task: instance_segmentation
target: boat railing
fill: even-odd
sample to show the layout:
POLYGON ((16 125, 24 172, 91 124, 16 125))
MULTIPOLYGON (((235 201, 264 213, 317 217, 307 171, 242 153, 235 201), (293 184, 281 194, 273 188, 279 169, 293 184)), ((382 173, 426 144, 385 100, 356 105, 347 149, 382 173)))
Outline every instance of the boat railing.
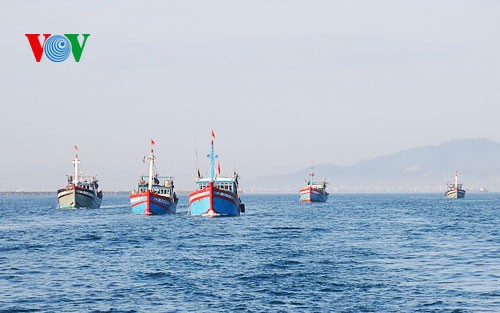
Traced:
MULTIPOLYGON (((175 178, 172 176, 164 176, 154 175, 153 178, 156 178, 154 177, 161 179, 159 178, 164 179, 172 180, 175 178)), ((145 179, 149 179, 149 175, 142 175, 141 177, 145 179)))

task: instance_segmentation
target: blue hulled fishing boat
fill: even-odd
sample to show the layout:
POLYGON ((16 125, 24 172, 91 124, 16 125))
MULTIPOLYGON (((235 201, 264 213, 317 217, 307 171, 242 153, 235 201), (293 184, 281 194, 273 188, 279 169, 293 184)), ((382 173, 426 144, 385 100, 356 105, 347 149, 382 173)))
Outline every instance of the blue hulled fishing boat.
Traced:
POLYGON ((326 180, 319 182, 314 180, 314 167, 312 164, 310 175, 309 173, 310 179, 306 182, 306 186, 300 190, 300 202, 326 202, 328 198, 329 194, 326 190, 327 183, 326 180))
POLYGON ((175 214, 178 201, 178 199, 174 190, 174 182, 172 177, 168 176, 164 177, 158 175, 156 167, 156 158, 154 154, 153 145, 155 144, 154 140, 151 140, 151 153, 147 159, 149 162, 149 174, 147 177, 141 176, 137 189, 130 194, 130 201, 133 214, 155 215, 168 214, 175 214))
POLYGON ((220 162, 218 165, 218 176, 215 178, 215 160, 218 156, 214 154, 214 143, 215 135, 212 130, 211 152, 208 156, 210 159, 210 178, 202 178, 198 170, 197 190, 189 194, 189 214, 194 215, 219 216, 236 216, 245 211, 245 206, 241 201, 238 194, 238 174, 236 173, 231 177, 220 177, 220 162))

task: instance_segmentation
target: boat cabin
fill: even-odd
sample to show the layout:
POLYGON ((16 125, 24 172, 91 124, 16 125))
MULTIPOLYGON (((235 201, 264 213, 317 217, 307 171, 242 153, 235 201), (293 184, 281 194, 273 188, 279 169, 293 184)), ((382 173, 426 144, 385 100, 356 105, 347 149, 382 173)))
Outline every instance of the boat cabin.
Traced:
MULTIPOLYGON (((214 180, 214 187, 219 188, 217 189, 228 191, 233 193, 237 193, 237 184, 235 180, 231 178, 223 178, 219 177, 214 180)), ((197 190, 201 190, 208 187, 209 185, 210 180, 207 178, 203 178, 205 179, 200 179, 197 183, 197 190)))
POLYGON ((98 181, 94 176, 88 178, 80 176, 83 180, 84 181, 76 181, 73 177, 72 175, 69 175, 67 179, 68 181, 67 187, 70 187, 74 185, 80 188, 89 190, 97 192, 98 186, 99 188, 98 181))
MULTIPOLYGON (((152 192, 156 193, 156 194, 168 197, 172 197, 174 194, 174 186, 172 177, 161 177, 155 176, 154 180, 153 178, 152 192)), ((145 193, 148 189, 148 182, 142 177, 138 184, 138 193, 145 193)))
POLYGON ((93 191, 97 189, 97 184, 95 182, 91 182, 85 181, 82 183, 78 183, 77 186, 84 189, 91 190, 93 191))
POLYGON ((456 184, 448 184, 448 190, 455 190, 456 187, 458 189, 461 190, 463 189, 463 184, 459 183, 461 184, 457 184, 457 186, 454 185, 456 184))
POLYGON ((327 184, 326 180, 325 182, 315 182, 317 181, 312 182, 312 185, 310 181, 306 184, 312 187, 313 188, 318 189, 322 189, 322 190, 326 189, 327 184))

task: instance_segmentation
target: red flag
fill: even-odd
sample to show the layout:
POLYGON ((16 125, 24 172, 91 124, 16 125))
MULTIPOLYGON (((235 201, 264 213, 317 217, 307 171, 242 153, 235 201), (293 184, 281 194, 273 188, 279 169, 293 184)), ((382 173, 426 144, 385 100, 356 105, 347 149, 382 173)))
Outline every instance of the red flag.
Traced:
POLYGON ((151 145, 155 145, 155 142, 152 138, 151 141, 151 145))
POLYGON ((74 146, 76 151, 78 151, 78 146, 76 145, 74 146))
POLYGON ((211 131, 211 135, 215 140, 215 134, 213 130, 211 131))
POLYGON ((220 165, 220 161, 218 161, 218 174, 220 177, 221 170, 220 165))

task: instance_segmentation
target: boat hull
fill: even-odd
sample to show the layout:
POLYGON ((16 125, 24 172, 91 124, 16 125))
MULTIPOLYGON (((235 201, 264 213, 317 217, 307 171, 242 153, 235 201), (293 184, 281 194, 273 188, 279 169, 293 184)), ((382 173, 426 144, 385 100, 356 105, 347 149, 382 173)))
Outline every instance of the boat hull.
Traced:
POLYGON ((95 193, 90 190, 82 188, 74 187, 70 187, 58 190, 58 202, 60 208, 100 208, 102 202, 102 198, 99 198, 95 193))
POLYGON ((460 198, 464 198, 465 196, 465 190, 459 189, 452 189, 454 190, 449 190, 445 192, 445 197, 447 198, 451 198, 455 199, 460 198))
POLYGON ((194 216, 198 215, 213 216, 238 216, 242 212, 243 206, 237 194, 210 186, 203 189, 192 192, 189 196, 189 213, 194 216))
POLYGON ((135 193, 130 195, 130 201, 132 209, 133 214, 153 215, 176 214, 177 199, 173 200, 171 197, 167 197, 152 193, 149 190, 143 193, 135 193))
POLYGON ((299 201, 308 203, 311 202, 326 202, 329 196, 328 192, 324 190, 322 190, 310 187, 307 187, 300 190, 300 196, 299 201))

